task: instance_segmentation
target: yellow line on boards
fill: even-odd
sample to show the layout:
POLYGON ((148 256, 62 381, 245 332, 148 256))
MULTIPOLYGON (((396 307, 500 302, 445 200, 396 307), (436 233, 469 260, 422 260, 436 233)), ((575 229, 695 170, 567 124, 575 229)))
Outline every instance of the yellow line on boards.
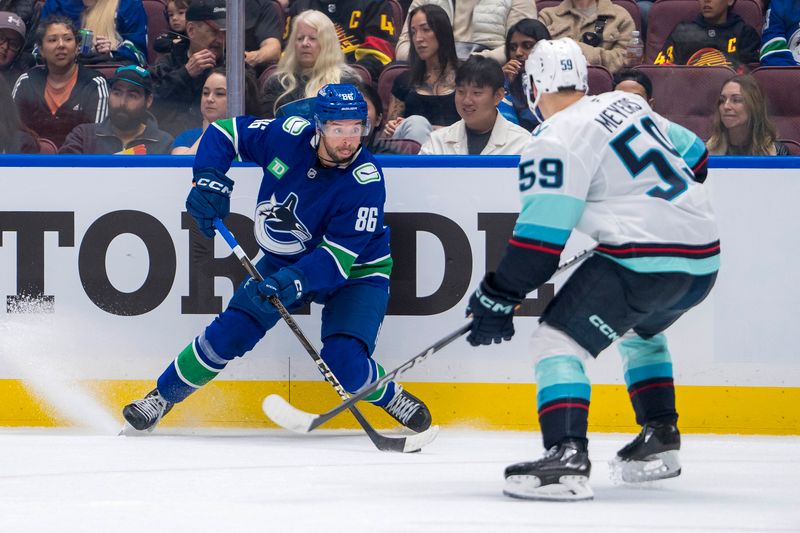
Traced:
MULTIPOLYGON (((679 426, 684 433, 800 435, 800 388, 697 386, 677 386, 679 426)), ((204 387, 174 409, 161 423, 168 427, 275 428, 263 414, 260 407, 263 396, 274 393, 282 395, 299 408, 312 412, 321 412, 334 406, 340 399, 326 382, 244 381, 217 380, 204 387)), ((409 383, 404 386, 426 402, 434 415, 434 422, 444 427, 462 427, 492 430, 538 430, 534 384, 439 383, 409 383)), ((71 405, 56 408, 44 397, 28 389, 21 380, 0 380, 0 426, 29 427, 57 427, 70 425, 70 416, 80 419, 80 413, 70 412, 71 405)), ((636 432, 637 428, 624 385, 593 385, 588 430, 599 432, 636 432)), ((154 386, 152 381, 107 380, 99 381, 88 380, 75 385, 121 421, 121 407, 133 399, 140 398, 154 386)), ((361 410, 377 428, 394 428, 397 424, 379 408, 366 406, 361 410)), ((348 414, 343 414, 326 424, 324 428, 358 428, 357 422, 348 414)))

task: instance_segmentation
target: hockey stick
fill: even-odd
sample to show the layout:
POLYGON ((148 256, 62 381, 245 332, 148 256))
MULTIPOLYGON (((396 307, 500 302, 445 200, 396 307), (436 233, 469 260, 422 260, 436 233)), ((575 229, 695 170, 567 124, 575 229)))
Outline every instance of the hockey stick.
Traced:
MULTIPOLYGON (((310 432, 331 419, 349 407, 426 359, 469 331, 472 323, 467 323, 427 348, 417 355, 407 361, 350 397, 350 399, 323 414, 314 414, 299 410, 284 400, 281 396, 273 394, 264 399, 263 408, 266 414, 275 422, 287 429, 302 433, 310 432)), ((595 252, 593 247, 581 252, 560 265, 553 275, 560 274, 586 259, 595 252)))
MULTIPOLYGON (((349 404, 347 408, 357 420, 375 446, 382 451, 407 452, 413 452, 417 451, 434 440, 439 430, 438 426, 433 426, 422 432, 414 435, 399 437, 390 437, 379 434, 369 423, 353 402, 349 404)), ((347 401, 350 396, 335 376, 296 322, 277 296, 267 297, 271 304, 275 306, 282 318, 314 361, 318 369, 327 381, 332 385, 343 401, 347 401)), ((220 218, 215 218, 213 222, 215 227, 240 261, 250 276, 257 281, 263 281, 263 276, 259 273, 234 237, 220 218)))

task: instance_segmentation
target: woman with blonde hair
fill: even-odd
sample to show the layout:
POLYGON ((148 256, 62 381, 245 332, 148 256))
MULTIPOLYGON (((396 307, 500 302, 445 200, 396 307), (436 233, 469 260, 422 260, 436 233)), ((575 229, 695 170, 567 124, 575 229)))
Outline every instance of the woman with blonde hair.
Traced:
POLYGON ((748 75, 737 75, 726 81, 722 87, 713 121, 712 135, 706 144, 710 155, 741 155, 752 156, 789 155, 786 146, 776 141, 777 131, 768 115, 764 96, 755 79, 748 75))
POLYGON ((42 20, 50 15, 61 15, 70 18, 78 28, 90 30, 93 32, 93 41, 89 46, 89 54, 83 54, 80 60, 84 62, 121 61, 132 62, 143 66, 147 65, 146 55, 147 51, 147 17, 141 0, 46 0, 42 12, 42 20))
POLYGON ((281 106, 301 99, 314 97, 321 87, 330 83, 345 83, 358 84, 361 80, 357 73, 346 64, 333 23, 324 13, 313 10, 307 10, 294 17, 290 34, 283 54, 274 73, 269 77, 265 85, 262 97, 263 108, 266 118, 273 118, 281 106))

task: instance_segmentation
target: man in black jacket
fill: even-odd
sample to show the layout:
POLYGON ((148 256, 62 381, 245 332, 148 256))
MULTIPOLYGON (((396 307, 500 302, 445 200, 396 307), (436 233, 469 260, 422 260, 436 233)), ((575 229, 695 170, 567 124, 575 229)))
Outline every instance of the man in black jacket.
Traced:
POLYGON ((161 127, 173 135, 202 125, 202 116, 199 108, 203 85, 209 70, 224 63, 224 53, 226 9, 224 0, 193 0, 186 13, 188 42, 173 46, 171 53, 159 59, 154 68, 154 94, 155 98, 154 111, 161 127))
POLYGON ((744 22, 742 18, 730 11, 736 0, 698 0, 701 13, 693 20, 679 23, 672 31, 655 60, 654 64, 667 64, 711 66, 726 65, 736 67, 759 61, 760 39, 757 30, 744 22))
POLYGON ((173 136, 159 129, 155 119, 148 111, 153 101, 151 76, 147 70, 138 66, 128 65, 119 68, 110 82, 109 105, 109 116, 100 124, 82 124, 72 129, 58 153, 89 154, 169 154, 173 143, 173 136))

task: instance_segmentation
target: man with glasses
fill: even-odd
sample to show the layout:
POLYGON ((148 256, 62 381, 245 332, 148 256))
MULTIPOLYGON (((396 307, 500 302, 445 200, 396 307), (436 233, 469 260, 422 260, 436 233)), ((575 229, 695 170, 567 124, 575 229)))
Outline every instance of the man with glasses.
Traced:
POLYGON ((209 71, 216 66, 224 64, 225 58, 226 5, 224 0, 193 0, 186 13, 188 44, 184 46, 174 46, 169 54, 159 59, 154 68, 154 89, 155 101, 154 112, 162 128, 174 135, 202 125, 202 116, 199 108, 203 86, 209 71))
POLYGON ((22 72, 18 65, 19 63, 18 58, 25 41, 26 31, 26 26, 20 17, 16 14, 12 12, 0 11, 0 71, 10 86, 13 86, 17 78, 22 72))
MULTIPOLYGON (((316 96, 312 121, 298 116, 269 121, 247 115, 218 121, 209 126, 202 138, 194 163, 194 181, 185 205, 200 229, 209 239, 214 237, 213 219, 227 217, 234 183, 226 174, 234 158, 257 163, 264 171, 255 211, 255 236, 265 256, 255 266, 265 279, 261 283, 249 277, 235 292, 227 308, 168 365, 147 397, 133 402, 123 409, 125 419, 136 431, 151 430, 170 409, 217 376, 231 360, 246 354, 281 318, 268 298, 276 295, 291 312, 311 302, 322 304, 321 356, 347 391, 355 392, 386 374, 372 356, 387 305, 392 261, 389 246, 389 229, 384 226, 385 187, 382 171, 374 156, 361 146, 370 129, 366 101, 353 84, 328 84, 316 96)), ((365 398, 414 432, 424 432, 431 424, 431 414, 423 402, 392 381, 365 398)))

